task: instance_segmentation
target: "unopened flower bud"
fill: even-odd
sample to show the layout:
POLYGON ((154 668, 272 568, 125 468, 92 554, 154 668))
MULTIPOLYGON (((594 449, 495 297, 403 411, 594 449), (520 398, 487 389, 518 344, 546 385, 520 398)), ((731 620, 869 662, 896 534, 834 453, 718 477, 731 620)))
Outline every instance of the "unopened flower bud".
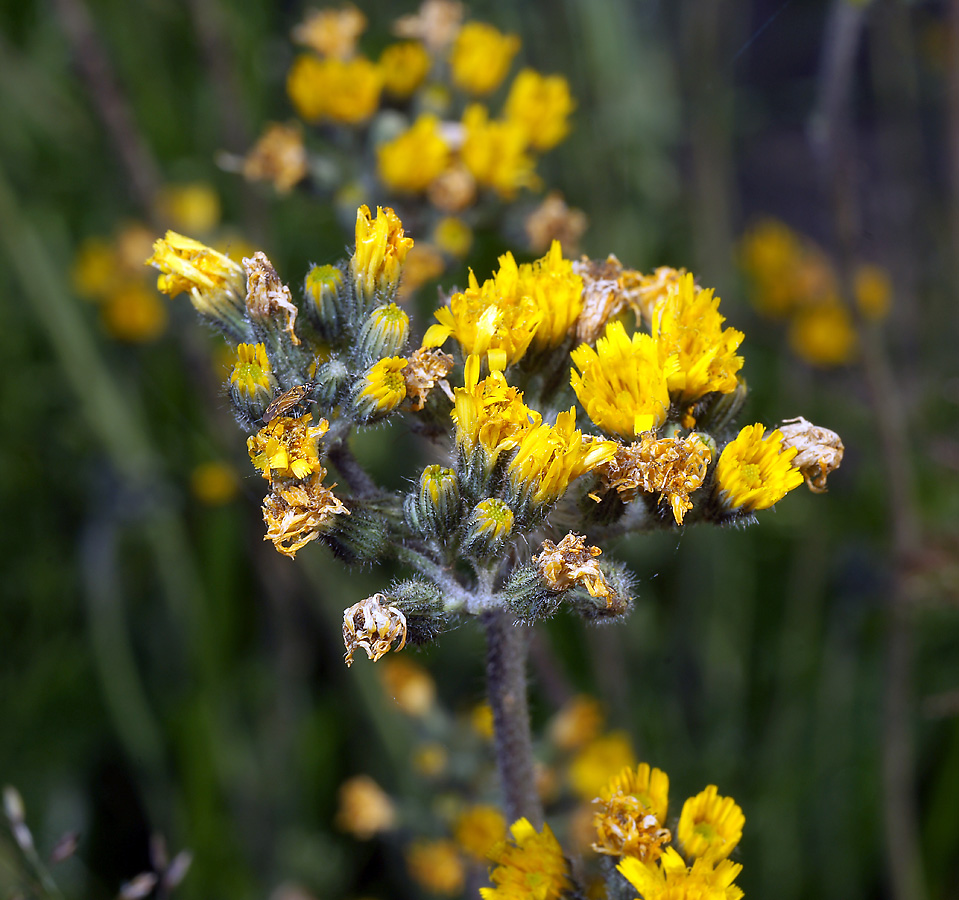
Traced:
POLYGON ((350 376, 349 370, 344 361, 336 356, 317 367, 313 380, 314 386, 313 396, 322 408, 329 409, 338 403, 350 376))
POLYGON ((304 284, 307 318, 320 335, 327 340, 336 341, 351 325, 351 315, 353 303, 352 288, 340 267, 333 265, 315 265, 307 273, 304 284))
POLYGON ((353 279, 358 312, 362 313, 391 299, 397 290, 403 265, 407 254, 413 245, 412 239, 405 236, 402 224, 391 208, 377 208, 376 218, 371 218, 369 208, 364 205, 357 210, 355 234, 356 247, 350 262, 350 271, 353 279))
POLYGON ((491 555, 500 549, 512 532, 514 521, 514 513, 502 499, 488 498, 478 503, 473 510, 468 522, 466 535, 463 542, 464 552, 479 557, 491 555))
POLYGON ((430 465, 425 468, 420 476, 418 492, 409 496, 407 504, 407 515, 411 527, 430 537, 437 537, 445 535, 454 529, 458 523, 460 497, 457 479, 454 470, 437 465, 430 465))
POLYGON ((241 425, 250 430, 254 430, 269 405, 278 386, 267 355, 265 346, 261 343, 255 344, 240 344, 237 348, 237 359, 231 372, 229 388, 230 397, 241 425))
POLYGON ((718 433, 732 426, 744 406, 748 393, 748 388, 745 378, 740 375, 735 389, 728 393, 714 393, 709 396, 701 407, 695 407, 694 419, 683 423, 685 427, 695 428, 699 431, 706 431, 718 433))
POLYGON ((409 315, 393 302, 373 310, 361 326, 353 352, 355 360, 362 365, 367 365, 377 360, 396 355, 407 342, 409 335, 409 315))

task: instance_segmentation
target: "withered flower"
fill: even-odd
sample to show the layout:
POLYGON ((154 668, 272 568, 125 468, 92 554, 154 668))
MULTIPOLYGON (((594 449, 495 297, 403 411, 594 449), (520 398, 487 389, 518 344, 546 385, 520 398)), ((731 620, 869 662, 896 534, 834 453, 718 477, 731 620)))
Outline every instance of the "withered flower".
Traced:
POLYGON ((410 408, 414 411, 422 410, 430 392, 437 383, 452 402, 453 395, 446 377, 454 365, 454 358, 437 348, 429 348, 421 347, 410 356, 407 365, 401 370, 406 383, 406 396, 410 403, 410 408))
POLYGON ((595 559, 603 552, 597 547, 586 545, 584 536, 569 532, 558 545, 549 540, 544 540, 542 544, 542 552, 533 559, 539 570, 541 576, 550 590, 558 592, 567 590, 578 585, 586 588, 591 596, 606 598, 608 603, 612 592, 595 559))
POLYGON ((827 489, 826 480, 828 475, 840 466, 844 453, 844 446, 838 434, 828 429, 817 426, 800 416, 786 421, 780 428, 783 436, 783 448, 796 447, 798 452, 792 461, 793 466, 801 471, 807 486, 813 493, 824 493, 827 489))
POLYGON ((405 646, 407 633, 406 618, 396 606, 384 606, 385 596, 381 593, 377 593, 344 611, 343 630, 343 637, 346 650, 345 661, 348 667, 352 665, 353 655, 357 649, 364 649, 369 659, 375 662, 392 649, 393 642, 399 639, 399 645, 395 648, 397 652, 405 646))
POLYGON ((261 322, 272 330, 277 328, 278 320, 285 316, 287 321, 280 329, 288 334, 291 342, 295 347, 301 343, 294 330, 297 308, 293 303, 289 288, 284 285, 275 269, 263 251, 257 251, 252 258, 244 258, 243 262, 247 275, 247 286, 246 309, 251 319, 261 322))
POLYGON ((305 480, 275 482, 271 493, 263 501, 263 516, 268 530, 263 540, 271 540, 279 552, 291 558, 304 546, 319 537, 336 515, 350 515, 349 509, 336 497, 331 488, 321 483, 326 471, 322 468, 305 480))

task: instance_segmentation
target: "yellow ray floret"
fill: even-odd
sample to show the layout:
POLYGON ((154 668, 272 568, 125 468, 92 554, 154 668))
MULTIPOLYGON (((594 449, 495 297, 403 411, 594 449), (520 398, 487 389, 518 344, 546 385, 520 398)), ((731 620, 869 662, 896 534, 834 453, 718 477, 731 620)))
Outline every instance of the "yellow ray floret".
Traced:
POLYGON ((451 76, 455 85, 471 94, 484 95, 496 89, 506 76, 513 57, 520 47, 520 39, 515 35, 502 33, 489 24, 478 22, 469 22, 460 29, 450 55, 451 76))
POLYGON ((783 449, 783 434, 777 429, 764 436, 765 427, 759 423, 743 428, 735 439, 726 445, 720 456, 716 469, 716 483, 721 501, 727 508, 749 512, 771 507, 789 492, 803 483, 802 472, 792 464, 797 451, 795 447, 783 449))
POLYGON ((358 57, 345 61, 331 57, 321 59, 312 55, 301 55, 294 62, 287 76, 287 92, 299 115, 308 122, 317 122, 325 118, 342 124, 355 125, 367 120, 377 108, 383 83, 382 73, 375 63, 364 57, 358 57))
POLYGON ((489 858, 498 865, 489 876, 495 887, 479 889, 482 900, 519 900, 524 897, 536 900, 558 900, 571 888, 566 861, 561 847, 548 825, 544 825, 542 832, 537 832, 526 818, 515 821, 510 830, 512 839, 498 844, 489 852, 489 858))
POLYGON ((648 865, 635 858, 625 858, 618 865, 618 870, 639 892, 645 900, 740 900, 744 894, 733 882, 743 867, 728 860, 723 860, 714 866, 712 862, 698 858, 690 868, 673 848, 667 848, 656 865, 648 865))
POLYGON ((361 392, 361 396, 374 402, 376 410, 382 412, 389 412, 398 406, 406 397, 406 382, 402 372, 408 361, 402 357, 391 357, 379 361, 371 368, 365 377, 365 385, 361 392))
POLYGON ((450 149, 441 132, 439 118, 430 114, 422 114, 408 130, 380 146, 377 151, 379 179, 390 189, 398 192, 415 193, 425 191, 434 179, 444 171, 449 163, 450 149))
POLYGON ((318 453, 318 440, 328 430, 328 421, 322 418, 316 426, 312 425, 312 416, 308 414, 298 418, 281 416, 274 419, 256 434, 249 437, 247 443, 249 455, 254 466, 263 473, 263 477, 272 481, 278 478, 302 479, 313 473, 324 472, 318 453))
POLYGON ((745 817, 741 809, 732 798, 719 796, 715 785, 710 785, 696 796, 687 799, 683 807, 677 831, 677 838, 687 857, 704 857, 714 861, 726 858, 741 840, 745 817))
POLYGON ((675 355, 660 361, 658 344, 648 335, 636 333, 630 339, 620 321, 607 324, 604 337, 597 339, 596 348, 583 344, 571 353, 572 360, 580 372, 571 371, 571 384, 591 420, 604 431, 629 439, 660 426, 666 419, 669 403, 668 376, 678 371, 678 361, 675 355))
POLYGON ((668 378, 669 392, 684 402, 691 402, 712 391, 727 393, 735 390, 737 383, 736 374, 743 366, 743 358, 735 353, 743 339, 743 333, 731 328, 722 329, 724 318, 718 311, 719 301, 711 289, 697 289, 692 274, 687 274, 667 290, 666 296, 656 305, 652 315, 651 332, 657 343, 661 364, 672 356, 677 356, 679 367, 668 378))

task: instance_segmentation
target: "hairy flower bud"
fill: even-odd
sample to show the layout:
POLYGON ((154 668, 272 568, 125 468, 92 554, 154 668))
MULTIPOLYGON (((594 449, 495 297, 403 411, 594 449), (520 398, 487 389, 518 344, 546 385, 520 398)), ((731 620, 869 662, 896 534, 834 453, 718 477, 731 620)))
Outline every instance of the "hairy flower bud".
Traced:
POLYGON ((397 290, 403 265, 407 254, 413 245, 412 239, 405 236, 402 224, 391 208, 377 208, 376 218, 371 218, 369 207, 361 206, 357 211, 355 234, 355 250, 350 262, 350 271, 353 279, 358 313, 363 313, 379 303, 389 300, 397 290))
POLYGON ((272 371, 265 347, 261 342, 256 344, 240 344, 237 348, 237 359, 231 373, 229 387, 230 397, 240 424, 248 430, 254 430, 270 403, 274 393, 278 387, 278 383, 272 371))
POLYGON ((351 317, 353 304, 352 287, 340 265, 314 265, 308 272, 304 281, 305 311, 309 322, 323 338, 332 342, 338 341, 344 333, 352 327, 351 317))
POLYGON ((463 545, 464 553, 480 557, 492 555, 501 548, 512 532, 514 521, 514 513, 504 501, 496 498, 489 498, 482 501, 475 506, 469 519, 463 545))
POLYGON ((409 336, 409 315, 393 302, 373 310, 361 326, 353 351, 353 358, 359 365, 368 365, 377 360, 396 355, 405 345, 409 336))
POLYGON ((455 529, 459 519, 460 497, 458 483, 454 470, 437 465, 426 466, 420 476, 418 491, 407 498, 406 506, 407 520, 413 529, 431 537, 441 537, 455 529))

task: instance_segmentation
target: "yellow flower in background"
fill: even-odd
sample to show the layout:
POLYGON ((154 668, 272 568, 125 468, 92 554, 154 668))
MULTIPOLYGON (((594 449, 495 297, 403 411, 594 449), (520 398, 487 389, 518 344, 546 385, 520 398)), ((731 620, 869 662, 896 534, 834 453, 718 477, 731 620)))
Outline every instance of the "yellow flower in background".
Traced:
POLYGON ((408 254, 403 268, 402 277, 398 289, 397 296, 400 301, 404 302, 425 284, 439 277, 446 270, 446 264, 442 254, 434 245, 418 241, 408 254))
POLYGON ((416 717, 424 717, 432 710, 436 697, 436 684, 425 668, 404 657, 393 657, 384 661, 378 669, 386 692, 406 714, 416 717))
POLYGON ((478 805, 469 808, 458 817, 454 826, 454 836, 457 843, 467 854, 480 861, 485 861, 492 847, 506 839, 506 820, 498 808, 491 806, 478 805))
POLYGON ((384 90, 392 96, 402 99, 411 96, 424 81, 431 67, 431 58, 424 45, 416 41, 405 41, 392 44, 386 47, 380 56, 379 63, 383 78, 384 90))
POLYGON ((391 208, 377 208, 376 217, 372 218, 369 208, 365 205, 358 207, 355 228, 355 249, 349 264, 357 293, 364 300, 371 299, 377 290, 389 292, 396 289, 406 257, 413 246, 413 240, 405 235, 401 221, 391 208))
POLYGON ((727 508, 749 512, 770 508, 789 492, 803 483, 802 472, 792 464, 797 451, 795 447, 783 450, 783 433, 775 430, 764 436, 765 428, 760 423, 743 428, 735 439, 726 445, 721 454, 715 470, 716 485, 721 501, 727 508))
POLYGON ((851 362, 857 352, 858 338, 849 311, 837 302, 805 307, 798 310, 790 322, 788 337, 790 345, 795 353, 807 363, 821 367, 839 366, 851 362))
POLYGON ((683 402, 692 402, 712 391, 728 393, 736 389, 738 382, 736 375, 743 365, 743 358, 735 353, 744 337, 743 333, 732 328, 721 328, 725 318, 717 311, 720 302, 711 289, 697 289, 692 274, 686 274, 657 304, 652 315, 651 332, 658 348, 660 365, 664 365, 675 356, 679 368, 667 377, 668 390, 683 402))
POLYGON ((551 741, 560 749, 566 751, 576 750, 594 739, 599 733, 604 718, 600 704, 596 699, 587 695, 578 695, 570 700, 558 711, 550 722, 548 732, 551 741))
POLYGON ((308 159, 303 139, 302 128, 298 122, 288 124, 270 123, 243 160, 241 173, 249 181, 271 181, 279 193, 287 193, 308 174, 308 159))
POLYGON ((486 740, 492 740, 494 732, 493 714, 491 706, 485 702, 477 705, 473 708, 470 717, 470 724, 474 731, 482 738, 486 740))
POLYGON ((364 57, 355 57, 345 61, 333 57, 321 58, 306 54, 296 58, 287 76, 287 91, 299 115, 307 122, 317 122, 324 118, 343 124, 356 125, 368 119, 378 107, 382 84, 382 75, 376 64, 364 57))
POLYGON ((167 309, 155 292, 139 281, 128 281, 113 290, 101 304, 101 319, 105 332, 118 340, 130 343, 140 343, 154 340, 162 334, 166 327, 168 316, 167 309))
POLYGON ((542 832, 537 832, 527 819, 519 819, 511 827, 511 840, 496 845, 489 853, 489 858, 497 865, 489 876, 495 887, 479 889, 482 900, 519 900, 523 898, 534 898, 538 900, 558 900, 568 892, 571 887, 567 864, 561 847, 548 825, 544 825, 542 832))
POLYGON ((221 210, 219 197, 212 185, 204 182, 164 186, 158 194, 155 202, 159 216, 177 231, 205 234, 210 232, 220 222, 221 210))
POLYGON ((454 896, 462 891, 465 880, 465 871, 456 843, 450 840, 417 840, 406 851, 407 865, 411 878, 428 891, 444 896, 454 896))
POLYGON ((368 840, 378 833, 392 829, 396 823, 396 812, 393 802, 372 778, 366 775, 358 775, 347 780, 340 787, 338 792, 339 806, 335 821, 338 828, 361 840, 368 840))
POLYGON ((732 798, 719 796, 716 785, 709 785, 706 789, 684 803, 677 831, 677 838, 686 857, 705 857, 714 862, 727 857, 741 840, 745 817, 741 809, 732 798))
POLYGON ((865 264, 858 267, 855 274, 854 289, 855 297, 858 308, 864 317, 876 321, 880 321, 888 315, 892 300, 892 285, 887 271, 881 267, 869 264, 865 264))
POLYGON ((648 865, 633 857, 625 858, 618 865, 618 870, 637 890, 645 900, 740 900, 744 893, 732 883, 742 869, 741 865, 724 859, 716 865, 706 859, 697 859, 689 869, 680 855, 672 848, 667 848, 656 865, 648 865))
POLYGON ((598 338, 595 349, 585 343, 574 350, 570 357, 580 372, 571 371, 571 383, 578 398, 592 421, 606 432, 630 439, 659 426, 666 420, 669 404, 668 377, 678 371, 678 360, 674 355, 661 363, 658 343, 648 335, 635 332, 630 339, 621 321, 615 321, 607 324, 604 337, 598 338))
POLYGON ((209 506, 217 506, 225 504, 235 497, 239 488, 239 480, 235 468, 228 463, 219 461, 211 461, 196 465, 191 474, 190 484, 192 494, 202 503, 209 506))
POLYGON ((443 136, 438 118, 430 113, 420 116, 410 128, 392 140, 380 145, 377 150, 378 174, 381 181, 392 191, 414 193, 425 191, 432 181, 442 173, 449 163, 450 150, 443 136))
POLYGON ((81 243, 74 260, 71 272, 71 282, 75 292, 86 299, 99 300, 109 295, 116 285, 118 264, 113 244, 109 241, 100 237, 87 238, 81 243))
POLYGON ((456 258, 462 258, 468 253, 473 243, 473 231, 463 219, 453 216, 445 216, 436 223, 433 233, 433 241, 438 248, 445 253, 456 258))
POLYGON ((505 118, 519 125, 525 130, 528 145, 540 152, 551 149, 563 140, 570 130, 569 117, 575 106, 570 91, 568 81, 561 75, 544 76, 532 69, 523 69, 516 77, 511 85, 504 109, 505 118))
POLYGON ((771 316, 783 316, 793 308, 797 300, 795 273, 801 262, 804 250, 800 237, 784 223, 774 219, 767 219, 754 224, 743 236, 740 243, 739 253, 742 266, 755 283, 754 300, 759 310, 771 316))
POLYGON ((275 418, 247 440, 248 452, 255 468, 263 472, 263 477, 271 481, 278 477, 302 479, 313 473, 325 471, 319 459, 318 440, 328 430, 328 422, 324 418, 314 427, 310 414, 295 419, 283 416, 275 418))
POLYGON ((345 59, 353 55, 358 38, 366 28, 367 20, 363 13, 352 4, 339 9, 330 8, 310 11, 302 23, 298 24, 291 33, 294 42, 312 49, 321 55, 345 59))
POLYGON ((527 151, 527 139, 525 129, 517 123, 505 120, 490 121, 488 110, 480 104, 471 104, 464 112, 462 121, 465 129, 465 136, 460 152, 461 160, 480 186, 491 188, 504 200, 512 201, 520 188, 534 188, 540 183, 534 171, 535 163, 527 151))
POLYGON ((625 732, 617 731, 599 737, 587 744, 576 756, 570 766, 569 777, 572 788, 581 799, 589 801, 597 798, 613 777, 636 764, 635 756, 630 739, 625 732))
POLYGON ((496 89, 507 75, 513 58, 520 47, 520 39, 515 35, 502 33, 491 25, 479 22, 468 22, 458 32, 450 56, 451 73, 453 82, 456 86, 473 95, 485 95, 496 89))
POLYGON ((376 412, 385 413, 394 410, 406 397, 406 386, 403 370, 409 360, 402 357, 391 357, 378 361, 365 375, 365 385, 361 392, 361 397, 370 399, 375 406, 376 412))

